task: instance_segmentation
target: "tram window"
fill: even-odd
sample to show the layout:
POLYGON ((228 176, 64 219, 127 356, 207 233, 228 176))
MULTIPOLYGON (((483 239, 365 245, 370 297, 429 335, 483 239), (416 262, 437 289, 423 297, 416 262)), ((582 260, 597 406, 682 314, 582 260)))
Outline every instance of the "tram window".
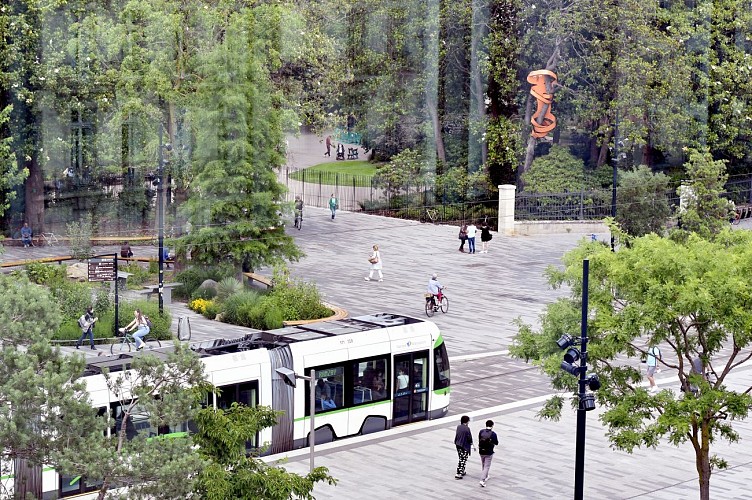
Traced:
POLYGON ((316 414, 323 412, 343 407, 344 366, 315 370, 316 383, 315 392, 316 414))
POLYGON ((450 385, 450 369, 445 343, 442 343, 434 349, 434 363, 435 367, 434 382, 434 390, 445 388, 450 385))
POLYGON ((428 358, 415 358, 413 365, 411 380, 412 387, 416 389, 425 388, 427 380, 428 375, 427 370, 428 358))
POLYGON ((229 409, 233 402, 235 402, 253 407, 258 404, 258 381, 251 381, 238 384, 227 385, 219 387, 220 392, 217 396, 217 408, 224 409, 229 409))
POLYGON ((387 362, 386 358, 378 358, 353 364, 353 404, 358 404, 382 400, 387 398, 386 379, 384 375, 386 371, 387 362))

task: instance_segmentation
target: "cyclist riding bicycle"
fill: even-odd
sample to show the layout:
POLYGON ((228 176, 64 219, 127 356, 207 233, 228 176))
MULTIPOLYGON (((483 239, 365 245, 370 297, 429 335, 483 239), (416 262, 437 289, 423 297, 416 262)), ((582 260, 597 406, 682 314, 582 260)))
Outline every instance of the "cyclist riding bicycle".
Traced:
POLYGON ((302 221, 303 208, 304 204, 299 194, 295 199, 294 207, 295 213, 295 227, 298 227, 300 219, 302 221))
POLYGON ((444 287, 438 280, 437 274, 434 273, 428 283, 427 288, 427 293, 431 294, 430 298, 431 302, 434 307, 440 302, 441 292, 444 287))

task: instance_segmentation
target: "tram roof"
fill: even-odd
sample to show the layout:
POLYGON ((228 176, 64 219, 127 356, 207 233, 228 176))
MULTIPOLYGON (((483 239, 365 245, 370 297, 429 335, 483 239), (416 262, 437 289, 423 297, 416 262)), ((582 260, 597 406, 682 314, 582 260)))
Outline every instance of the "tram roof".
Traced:
MULTIPOLYGON (((202 357, 214 356, 262 348, 273 349, 295 343, 392 327, 424 322, 424 320, 388 313, 376 313, 356 317, 291 326, 268 331, 254 330, 240 338, 230 339, 216 339, 207 341, 192 343, 190 347, 202 357)), ((128 352, 117 356, 99 357, 87 363, 86 375, 102 373, 103 369, 115 372, 128 368, 133 358, 142 354, 128 352)), ((152 354, 166 361, 167 355, 166 348, 148 351, 152 354)))

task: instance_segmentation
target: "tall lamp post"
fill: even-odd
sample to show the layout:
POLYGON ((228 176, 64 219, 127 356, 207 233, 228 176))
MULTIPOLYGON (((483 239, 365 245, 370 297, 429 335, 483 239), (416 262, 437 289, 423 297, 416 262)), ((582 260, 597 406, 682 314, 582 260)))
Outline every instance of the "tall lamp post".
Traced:
MULTIPOLYGON (((619 136, 619 117, 617 112, 615 123, 614 146, 614 157, 612 158, 613 170, 612 189, 611 212, 611 216, 615 221, 616 217, 617 184, 620 139, 619 136)), ((611 239, 610 237, 611 250, 614 251, 615 247, 615 240, 613 232, 611 230, 611 239)))
POLYGON ((288 368, 282 367, 275 370, 283 379, 285 383, 293 388, 296 388, 296 379, 300 379, 309 381, 309 401, 310 421, 309 444, 309 458, 310 472, 313 472, 314 468, 315 429, 315 391, 316 387, 315 370, 311 368, 309 376, 300 375, 288 368))
POLYGON ((576 442, 575 473, 574 498, 580 500, 584 499, 584 472, 586 417, 586 412, 595 409, 595 398, 592 392, 586 392, 588 387, 593 391, 598 390, 601 386, 600 380, 596 374, 587 374, 587 348, 588 290, 589 260, 583 260, 583 290, 580 339, 576 340, 571 336, 567 334, 562 335, 557 342, 559 348, 566 351, 560 367, 565 371, 578 377, 578 397, 579 401, 577 413, 576 442), (575 344, 580 344, 580 350, 571 346, 575 344), (575 365, 578 359, 580 361, 579 366, 575 365))
POLYGON ((169 161, 164 158, 164 150, 169 152, 173 149, 170 143, 163 145, 162 140, 163 128, 160 123, 159 134, 159 162, 156 181, 157 185, 157 219, 158 241, 158 280, 159 312, 162 316, 164 307, 163 296, 164 272, 164 188, 163 184, 164 172, 164 165, 169 161))

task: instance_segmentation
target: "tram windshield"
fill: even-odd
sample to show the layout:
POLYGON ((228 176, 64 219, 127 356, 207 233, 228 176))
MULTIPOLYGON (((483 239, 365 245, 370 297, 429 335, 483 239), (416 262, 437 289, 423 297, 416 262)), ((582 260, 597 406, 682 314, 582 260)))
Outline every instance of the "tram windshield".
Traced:
POLYGON ((434 348, 434 364, 435 368, 434 385, 434 390, 445 388, 450 385, 450 370, 448 357, 445 344, 442 340, 441 344, 434 348))

